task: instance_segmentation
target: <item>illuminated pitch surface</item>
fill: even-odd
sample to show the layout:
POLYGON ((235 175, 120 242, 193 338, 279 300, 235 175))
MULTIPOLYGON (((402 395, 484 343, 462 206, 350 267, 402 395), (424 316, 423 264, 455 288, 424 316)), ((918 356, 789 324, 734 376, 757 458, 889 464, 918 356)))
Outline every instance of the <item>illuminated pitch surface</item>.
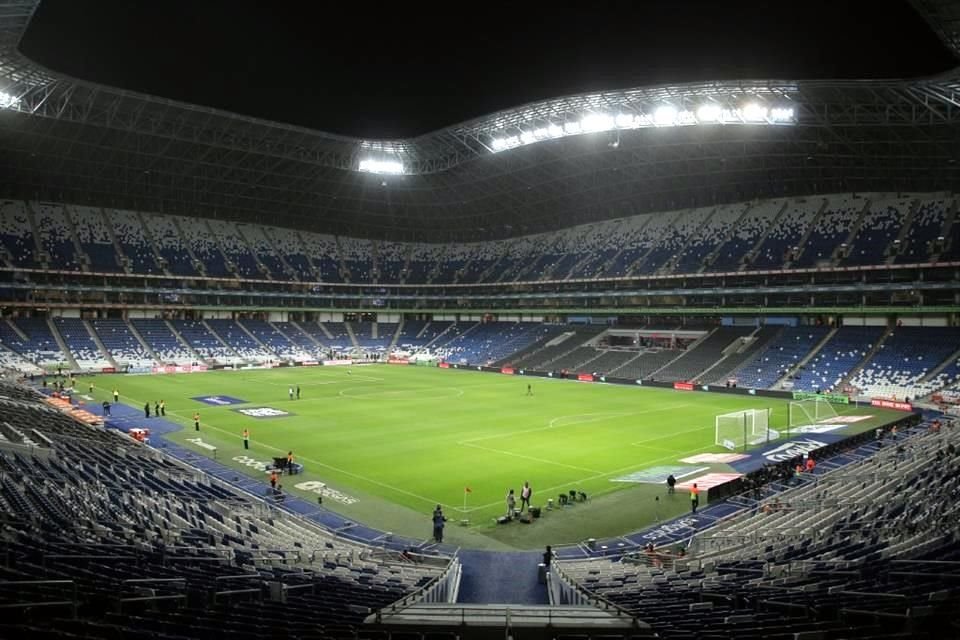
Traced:
MULTIPOLYGON (((254 476, 254 467, 232 460, 239 455, 266 462, 291 450, 308 472, 282 481, 285 489, 314 501, 317 495, 293 487, 305 481, 322 481, 338 493, 324 499, 324 505, 371 526, 424 539, 430 535, 429 512, 440 502, 448 515, 447 539, 470 547, 530 547, 626 533, 689 508, 685 495, 654 505, 653 496, 664 494, 662 485, 639 482, 652 476, 648 468, 684 466, 680 459, 702 452, 728 452, 714 445, 715 415, 750 408, 772 407, 771 427, 780 428, 787 420, 787 401, 757 397, 697 393, 430 368, 380 365, 372 366, 299 368, 152 376, 128 376, 105 379, 97 398, 116 384, 124 401, 139 409, 147 401, 166 400, 168 418, 187 427, 171 437, 181 443, 197 436, 192 423, 193 411, 200 411, 202 442, 218 446, 218 459, 254 476), (590 502, 547 514, 533 525, 493 525, 493 519, 506 511, 505 494, 510 487, 518 493, 526 480, 533 486, 536 506, 572 489, 588 493, 590 502), (219 407, 190 399, 227 395, 247 402, 219 407), (241 434, 245 427, 251 432, 251 451, 243 451, 241 434), (301 386, 301 400, 289 400, 289 387, 301 386), (463 512, 465 486, 472 489, 463 512), (456 526, 462 518, 470 519, 470 527, 456 526), (532 384, 533 396, 527 396, 527 383, 532 384)), ((903 414, 862 407, 851 412, 874 416, 842 428, 856 433, 903 414)), ((697 464, 690 467, 729 472, 726 464, 697 464)), ((210 455, 208 450, 187 443, 197 454, 210 455)))

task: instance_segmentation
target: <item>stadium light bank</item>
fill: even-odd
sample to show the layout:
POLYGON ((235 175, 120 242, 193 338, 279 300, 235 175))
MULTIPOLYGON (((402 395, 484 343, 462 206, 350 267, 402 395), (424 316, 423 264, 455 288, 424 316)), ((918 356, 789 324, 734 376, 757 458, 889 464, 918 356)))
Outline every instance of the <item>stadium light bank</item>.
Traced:
POLYGON ((402 161, 396 160, 366 158, 359 161, 359 171, 377 174, 388 175, 400 175, 404 174, 404 165, 402 161))
POLYGON ((19 105, 20 99, 12 94, 2 91, 0 91, 0 108, 14 108, 19 105))
POLYGON ((694 110, 679 109, 672 105, 664 104, 653 109, 651 113, 619 113, 615 115, 601 112, 593 112, 582 115, 579 119, 569 119, 561 124, 530 121, 529 128, 521 125, 509 131, 505 130, 494 133, 489 147, 492 152, 496 153, 545 140, 556 139, 570 136, 616 130, 703 125, 709 124, 792 125, 797 123, 795 108, 787 106, 770 107, 757 103, 749 103, 737 108, 725 108, 717 104, 706 103, 694 110))

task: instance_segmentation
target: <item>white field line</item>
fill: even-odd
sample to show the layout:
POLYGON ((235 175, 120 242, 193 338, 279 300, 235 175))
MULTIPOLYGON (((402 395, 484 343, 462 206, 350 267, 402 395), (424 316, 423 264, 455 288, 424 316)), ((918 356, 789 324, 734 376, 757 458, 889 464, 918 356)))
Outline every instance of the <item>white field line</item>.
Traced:
POLYGON ((675 431, 669 434, 646 439, 642 440, 638 440, 630 443, 630 446, 642 446, 646 443, 672 438, 678 435, 700 431, 704 431, 715 428, 711 426, 704 426, 700 427, 696 427, 680 431, 675 431))
POLYGON ((564 415, 552 419, 546 426, 520 430, 510 432, 472 438, 460 441, 456 444, 467 444, 495 438, 507 438, 513 436, 543 431, 599 421, 613 417, 620 417, 645 414, 687 407, 689 403, 670 405, 655 409, 632 412, 608 412, 564 415), (555 423, 566 418, 579 418, 587 416, 598 416, 584 420, 575 420, 571 422, 559 425, 555 423))
POLYGON ((457 398, 464 395, 464 390, 456 387, 445 387, 434 389, 435 392, 441 389, 447 389, 454 392, 452 395, 448 394, 423 396, 419 395, 425 391, 419 389, 387 391, 375 391, 371 393, 353 395, 346 393, 352 389, 366 389, 366 387, 349 387, 339 391, 337 396, 350 399, 378 399, 401 396, 403 395, 414 396, 418 399, 425 400, 433 400, 457 398))
POLYGON ((480 445, 469 443, 457 443, 465 446, 480 449, 485 451, 492 452, 546 464, 553 465, 590 473, 600 473, 599 471, 558 462, 505 450, 486 447, 480 445))
MULTIPOLYGON (((582 483, 621 473, 625 471, 636 469, 637 465, 632 465, 594 475, 576 480, 570 481, 544 489, 534 488, 535 495, 541 492, 549 493, 561 488, 566 489, 582 483)), ((678 451, 666 456, 646 462, 645 464, 649 465, 673 459, 690 454, 702 452, 704 447, 699 447, 692 450, 681 452, 678 451)), ((466 512, 470 512, 478 510, 490 508, 505 503, 503 500, 473 507, 468 507, 466 512)), ((456 510, 463 511, 463 509, 454 507, 456 510)))
MULTIPOLYGON (((433 505, 440 504, 451 509, 455 506, 445 504, 441 501, 414 493, 340 468, 304 457, 297 456, 302 460, 316 466, 326 468, 339 473, 409 496, 433 505)), ((242 435, 217 427, 211 423, 204 421, 201 428, 212 429, 226 436, 242 440, 242 435)), ((271 450, 285 455, 285 450, 260 442, 251 441, 251 447, 271 450)), ((179 417, 186 422, 187 418, 177 412, 171 411, 169 415, 179 417)), ((138 403, 140 401, 130 396, 125 396, 138 403)), ((187 431, 187 425, 182 425, 184 430, 187 431)))

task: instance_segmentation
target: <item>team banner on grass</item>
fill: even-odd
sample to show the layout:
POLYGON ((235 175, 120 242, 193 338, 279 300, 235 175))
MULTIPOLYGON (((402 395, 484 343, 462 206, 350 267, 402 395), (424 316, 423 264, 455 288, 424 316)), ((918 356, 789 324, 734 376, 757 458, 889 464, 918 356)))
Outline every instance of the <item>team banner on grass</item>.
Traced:
POLYGON ((286 417, 296 415, 289 412, 271 407, 253 407, 249 408, 232 409, 232 410, 249 417, 259 419, 266 419, 286 417))
POLYGON ((707 490, 732 481, 741 478, 743 474, 737 473, 710 473, 705 475, 686 480, 676 486, 677 489, 684 490, 690 490, 693 484, 697 484, 698 489, 703 490, 707 490))
POLYGON ((723 463, 728 464, 749 458, 749 454, 735 453, 704 453, 680 459, 680 462, 693 464, 702 463, 708 463, 712 464, 719 463, 723 463))
POLYGON ((792 394, 793 400, 821 399, 834 404, 849 404, 850 400, 848 396, 840 394, 821 394, 810 392, 794 391, 792 394))
POLYGON ((675 465, 671 466, 657 466, 644 469, 611 479, 611 482, 636 483, 659 484, 664 484, 669 476, 672 475, 677 479, 685 477, 708 470, 708 467, 702 467, 680 466, 675 465))
POLYGON ((216 396, 201 396, 193 397, 190 399, 212 406, 227 406, 246 403, 248 401, 230 396, 218 395, 216 396))

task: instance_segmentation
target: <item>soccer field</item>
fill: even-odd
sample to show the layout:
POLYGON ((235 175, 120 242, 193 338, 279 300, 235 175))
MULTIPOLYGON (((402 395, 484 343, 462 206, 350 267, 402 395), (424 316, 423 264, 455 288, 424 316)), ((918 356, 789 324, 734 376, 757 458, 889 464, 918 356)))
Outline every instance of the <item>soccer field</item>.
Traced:
MULTIPOLYGON (((421 538, 429 536, 429 513, 437 503, 445 506, 450 541, 474 547, 525 548, 625 533, 688 509, 685 495, 653 504, 653 496, 663 494, 663 486, 616 480, 651 467, 677 465, 680 458, 723 449, 714 445, 715 415, 747 408, 771 408, 774 429, 787 423, 787 402, 769 398, 698 393, 416 367, 382 365, 231 371, 163 376, 104 376, 97 380, 96 400, 104 400, 116 385, 124 402, 135 407, 162 399, 167 403, 167 417, 185 426, 170 437, 201 454, 210 454, 193 439, 218 447, 218 460, 261 478, 251 461, 266 462, 291 450, 306 469, 302 475, 284 479, 284 490, 315 500, 316 496, 304 482, 323 481, 332 491, 324 499, 324 505, 371 526, 421 538), (585 492, 591 500, 561 512, 553 511, 531 525, 494 525, 494 519, 505 512, 505 493, 512 487, 518 494, 525 480, 532 484, 535 506, 572 489, 585 492), (241 432, 250 429, 251 450, 243 451, 241 432), (194 410, 201 414, 201 432, 196 433, 191 422, 194 410), (299 385, 302 398, 290 400, 287 389, 299 385)), ((889 418, 889 413, 875 409, 859 409, 874 417, 857 424, 857 431, 889 418)), ((726 465, 697 464, 718 471, 730 471, 726 465)))

